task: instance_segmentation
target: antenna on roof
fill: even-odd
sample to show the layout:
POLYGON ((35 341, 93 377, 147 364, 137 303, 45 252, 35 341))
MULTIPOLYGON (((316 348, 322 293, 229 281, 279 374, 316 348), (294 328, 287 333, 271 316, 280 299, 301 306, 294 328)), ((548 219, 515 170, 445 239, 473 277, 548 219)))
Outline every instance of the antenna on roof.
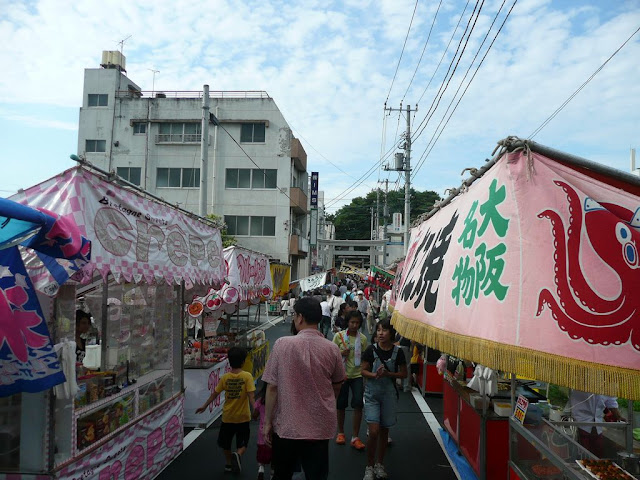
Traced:
POLYGON ((157 73, 161 73, 160 72, 159 70, 151 69, 147 69, 150 70, 152 73, 153 71, 152 89, 152 97, 154 96, 155 88, 155 77, 157 73))
POLYGON ((121 55, 123 55, 123 51, 124 45, 125 42, 133 36, 131 35, 129 35, 129 36, 118 42, 118 43, 120 46, 120 51, 121 55))

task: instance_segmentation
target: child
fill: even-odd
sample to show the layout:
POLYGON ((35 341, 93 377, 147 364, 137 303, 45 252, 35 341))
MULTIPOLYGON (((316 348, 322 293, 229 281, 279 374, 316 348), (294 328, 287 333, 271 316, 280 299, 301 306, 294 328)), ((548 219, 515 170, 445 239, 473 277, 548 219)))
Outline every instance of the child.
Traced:
POLYGON ((231 371, 223 375, 204 405, 196 410, 198 414, 204 412, 208 405, 212 403, 222 391, 225 391, 225 400, 223 408, 222 421, 218 438, 218 445, 223 449, 226 461, 224 472, 241 472, 241 457, 245 452, 249 441, 251 413, 250 408, 254 403, 254 395, 255 387, 252 375, 242 369, 247 353, 245 349, 238 347, 232 347, 228 352, 228 359, 231 367, 231 371), (231 445, 234 435, 236 439, 236 452, 231 452, 231 445))
MULTIPOLYGON (((266 465, 271 463, 272 455, 271 447, 266 444, 263 434, 263 430, 265 417, 265 407, 267 383, 263 382, 262 387, 258 393, 254 406, 252 417, 255 421, 259 419, 259 423, 257 443, 257 451, 258 473, 257 480, 264 480, 264 470, 266 465)), ((274 474, 273 468, 271 468, 271 478, 273 478, 274 474)))
POLYGON ((383 464, 388 441, 389 428, 396 423, 396 412, 398 397, 397 388, 395 384, 396 379, 404 379, 407 375, 407 362, 401 349, 393 343, 395 336, 395 330, 388 320, 378 322, 376 329, 376 344, 370 345, 362 355, 362 376, 366 379, 364 396, 365 400, 364 415, 369 428, 369 437, 367 443, 367 465, 363 480, 380 480, 388 478, 383 464))
POLYGON ((333 341, 340 348, 347 375, 347 380, 343 383, 337 399, 338 434, 335 442, 340 445, 347 443, 344 432, 345 414, 349 398, 349 390, 351 390, 351 406, 354 410, 352 428, 351 446, 359 450, 363 450, 367 447, 359 438, 363 407, 363 380, 361 370, 361 364, 362 352, 367 348, 367 339, 365 335, 359 332, 363 320, 360 311, 354 310, 346 314, 347 331, 342 331, 335 334, 333 341))

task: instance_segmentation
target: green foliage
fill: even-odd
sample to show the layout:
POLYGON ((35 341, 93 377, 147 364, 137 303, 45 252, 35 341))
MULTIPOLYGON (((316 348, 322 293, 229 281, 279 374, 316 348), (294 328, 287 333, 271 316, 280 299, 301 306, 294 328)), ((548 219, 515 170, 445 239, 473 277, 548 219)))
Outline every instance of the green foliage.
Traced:
POLYGON ((554 384, 550 384, 549 389, 548 400, 550 404, 563 408, 568 401, 569 397, 569 392, 568 388, 559 386, 554 384))
MULTIPOLYGON (((619 408, 622 410, 622 409, 626 410, 628 406, 628 400, 624 399, 618 399, 619 408)), ((640 412, 640 401, 634 401, 633 404, 633 411, 636 412, 640 412)), ((621 412, 623 416, 625 416, 624 412, 621 412)))
MULTIPOLYGON (((336 239, 365 240, 370 239, 371 219, 371 207, 375 213, 377 195, 376 190, 372 190, 364 197, 356 197, 347 205, 338 210, 335 214, 327 215, 327 219, 334 224, 336 231, 336 239)), ((411 188, 411 218, 412 222, 422 214, 430 210, 435 202, 441 199, 436 192, 430 191, 418 192, 411 188)), ((404 214, 404 190, 388 192, 387 198, 389 214, 400 212, 404 214)), ((382 225, 382 215, 384 199, 384 193, 380 192, 380 225, 382 225)), ((391 223, 390 216, 387 220, 387 224, 391 223)))
POLYGON ((222 228, 220 229, 222 241, 222 249, 227 247, 236 245, 237 241, 235 237, 227 234, 227 229, 223 219, 220 215, 209 214, 206 218, 207 218, 222 226, 222 228))

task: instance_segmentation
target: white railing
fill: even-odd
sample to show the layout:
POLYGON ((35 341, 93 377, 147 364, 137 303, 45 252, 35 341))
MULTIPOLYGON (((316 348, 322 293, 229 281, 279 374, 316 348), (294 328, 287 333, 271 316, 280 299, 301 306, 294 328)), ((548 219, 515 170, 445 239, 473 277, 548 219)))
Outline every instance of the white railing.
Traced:
MULTIPOLYGON (((155 137, 155 144, 162 144, 164 143, 169 144, 182 144, 189 143, 187 144, 200 143, 201 141, 201 134, 156 134, 155 137)), ((211 136, 209 136, 208 144, 211 145, 211 136)))

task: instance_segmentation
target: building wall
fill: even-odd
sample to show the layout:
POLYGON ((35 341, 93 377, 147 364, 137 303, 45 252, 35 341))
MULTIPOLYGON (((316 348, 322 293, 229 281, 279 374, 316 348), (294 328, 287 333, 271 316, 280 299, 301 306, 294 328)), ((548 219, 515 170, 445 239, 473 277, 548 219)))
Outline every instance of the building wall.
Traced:
MULTIPOLYGON (((240 245, 292 264, 293 270, 303 277, 307 272, 305 257, 289 256, 289 237, 292 224, 300 235, 307 235, 305 215, 295 214, 290 207, 289 193, 291 186, 297 186, 305 191, 307 174, 294 168, 291 156, 291 130, 272 98, 210 98, 210 110, 220 122, 220 126, 209 125, 207 212, 222 216, 275 216, 275 236, 236 236, 240 245), (228 168, 277 170, 277 188, 257 189, 225 188, 225 173, 228 168), (265 143, 244 143, 240 141, 241 123, 253 122, 266 122, 265 143)), ((177 188, 157 186, 157 168, 201 169, 201 146, 199 141, 176 144, 159 142, 162 123, 174 123, 201 124, 202 98, 151 98, 145 95, 115 95, 116 90, 140 89, 128 78, 115 69, 86 69, 85 74, 83 105, 80 111, 78 150, 91 163, 106 170, 116 170, 120 167, 133 167, 141 169, 140 187, 184 209, 199 213, 200 186, 177 188), (86 139, 106 139, 106 152, 86 152, 86 139), (88 94, 108 94, 108 106, 88 107, 88 94), (146 123, 146 133, 134 134, 134 123, 146 123)))

